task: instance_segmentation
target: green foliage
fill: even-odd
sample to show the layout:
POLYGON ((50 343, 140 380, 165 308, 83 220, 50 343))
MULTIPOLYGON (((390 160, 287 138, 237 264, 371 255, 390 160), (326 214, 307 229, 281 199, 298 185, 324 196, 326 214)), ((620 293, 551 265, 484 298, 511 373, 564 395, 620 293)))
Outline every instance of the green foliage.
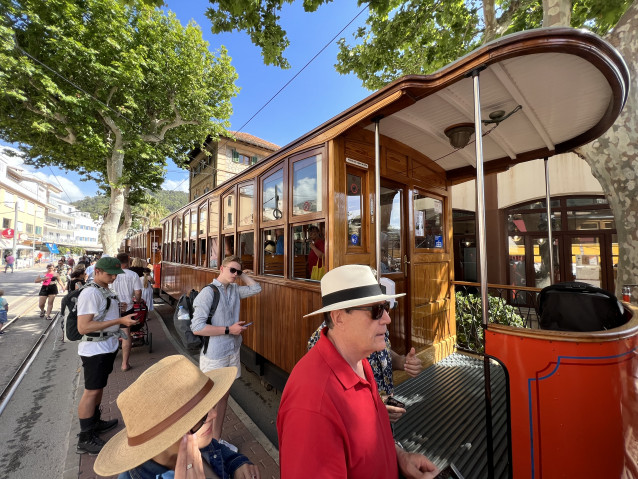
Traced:
POLYGON ((109 206, 109 197, 104 195, 99 195, 91 197, 85 197, 84 199, 73 202, 70 204, 76 207, 81 211, 90 213, 92 219, 96 220, 100 217, 103 217, 107 213, 109 206))
MULTIPOLYGON (((456 292, 455 299, 456 309, 457 343, 462 348, 481 353, 484 351, 484 345, 482 323, 482 312, 481 297, 471 294, 464 294, 460 292, 456 292)), ((521 327, 525 327, 525 322, 521 316, 517 314, 516 308, 505 303, 503 299, 498 297, 488 296, 489 308, 489 313, 488 317, 490 322, 507 325, 521 327)))
POLYGON ((161 204, 171 213, 177 210, 186 205, 189 201, 189 196, 188 192, 165 190, 160 190, 149 193, 150 195, 157 199, 159 202, 161 204))
POLYGON ((162 182, 167 158, 172 158, 179 166, 183 164, 190 149, 208 135, 215 137, 226 130, 232 110, 230 100, 239 91, 234 84, 237 75, 224 48, 214 54, 210 52, 198 26, 191 22, 183 27, 174 15, 136 1, 96 0, 0 0, 1 15, 0 20, 0 137, 8 142, 20 144, 27 162, 38 167, 53 165, 78 172, 86 178, 96 180, 106 192, 112 187, 130 186, 132 204, 141 200, 145 189, 158 190, 162 182))

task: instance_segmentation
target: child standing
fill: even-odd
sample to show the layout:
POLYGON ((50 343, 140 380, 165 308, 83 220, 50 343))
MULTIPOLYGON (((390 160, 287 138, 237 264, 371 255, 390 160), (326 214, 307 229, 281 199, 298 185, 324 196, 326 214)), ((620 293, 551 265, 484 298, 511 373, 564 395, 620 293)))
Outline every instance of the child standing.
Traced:
MULTIPOLYGON (((4 290, 0 289, 0 328, 4 327, 8 320, 8 315, 9 305, 7 301, 4 297, 4 290)), ((4 334, 4 331, 0 330, 0 334, 4 334)))

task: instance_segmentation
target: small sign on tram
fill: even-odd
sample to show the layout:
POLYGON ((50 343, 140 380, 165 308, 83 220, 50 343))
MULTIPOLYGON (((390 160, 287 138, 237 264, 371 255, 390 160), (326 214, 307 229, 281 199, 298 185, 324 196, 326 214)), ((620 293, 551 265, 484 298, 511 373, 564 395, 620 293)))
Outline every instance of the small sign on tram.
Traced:
POLYGON ((353 164, 351 165, 357 166, 361 168, 368 169, 369 167, 370 166, 366 163, 350 158, 346 157, 346 163, 353 164))

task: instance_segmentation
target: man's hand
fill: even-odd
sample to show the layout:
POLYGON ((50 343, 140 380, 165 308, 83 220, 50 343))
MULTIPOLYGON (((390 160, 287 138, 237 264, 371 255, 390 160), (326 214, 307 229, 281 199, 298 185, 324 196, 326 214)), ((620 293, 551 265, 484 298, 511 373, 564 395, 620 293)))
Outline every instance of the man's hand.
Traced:
POLYGON ((229 327, 229 333, 233 335, 240 335, 243 331, 247 329, 247 328, 242 325, 246 322, 244 321, 238 321, 229 327))
POLYGON ((122 326, 127 327, 127 328, 132 326, 138 324, 138 320, 134 319, 137 315, 137 313, 134 313, 123 317, 121 317, 119 322, 122 326))
POLYGON ((259 470, 257 466, 252 464, 244 464, 237 469, 234 474, 233 479, 259 479, 261 478, 259 470))
POLYGON ((406 356, 404 365, 404 369, 411 377, 415 377, 421 372, 422 368, 422 363, 420 359, 416 356, 416 352, 413 346, 410 351, 406 356))
POLYGON ((434 479, 439 472, 438 468, 422 454, 408 453, 396 445, 397 453, 397 460, 400 472, 408 479, 434 479))
POLYGON ((175 479, 205 479, 201 454, 199 450, 196 436, 192 434, 186 434, 181 440, 178 452, 174 475, 175 479))
POLYGON ((395 423, 399 419, 403 416, 402 415, 406 413, 406 409, 394 406, 391 406, 386 404, 385 406, 387 410, 389 417, 391 423, 395 423))

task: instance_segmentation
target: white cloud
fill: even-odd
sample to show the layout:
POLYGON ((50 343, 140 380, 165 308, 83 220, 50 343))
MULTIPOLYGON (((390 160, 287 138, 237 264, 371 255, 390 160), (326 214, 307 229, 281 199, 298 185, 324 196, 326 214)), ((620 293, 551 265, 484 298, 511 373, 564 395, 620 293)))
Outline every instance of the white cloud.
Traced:
POLYGON ((58 196, 62 199, 71 202, 82 199, 86 196, 91 196, 97 194, 97 192, 92 194, 86 194, 72 181, 66 177, 61 175, 48 175, 41 171, 33 173, 34 176, 55 186, 63 190, 58 196))
POLYGON ((181 180, 174 180, 166 179, 162 185, 163 190, 188 192, 188 188, 189 184, 188 180, 188 176, 187 176, 181 180))

